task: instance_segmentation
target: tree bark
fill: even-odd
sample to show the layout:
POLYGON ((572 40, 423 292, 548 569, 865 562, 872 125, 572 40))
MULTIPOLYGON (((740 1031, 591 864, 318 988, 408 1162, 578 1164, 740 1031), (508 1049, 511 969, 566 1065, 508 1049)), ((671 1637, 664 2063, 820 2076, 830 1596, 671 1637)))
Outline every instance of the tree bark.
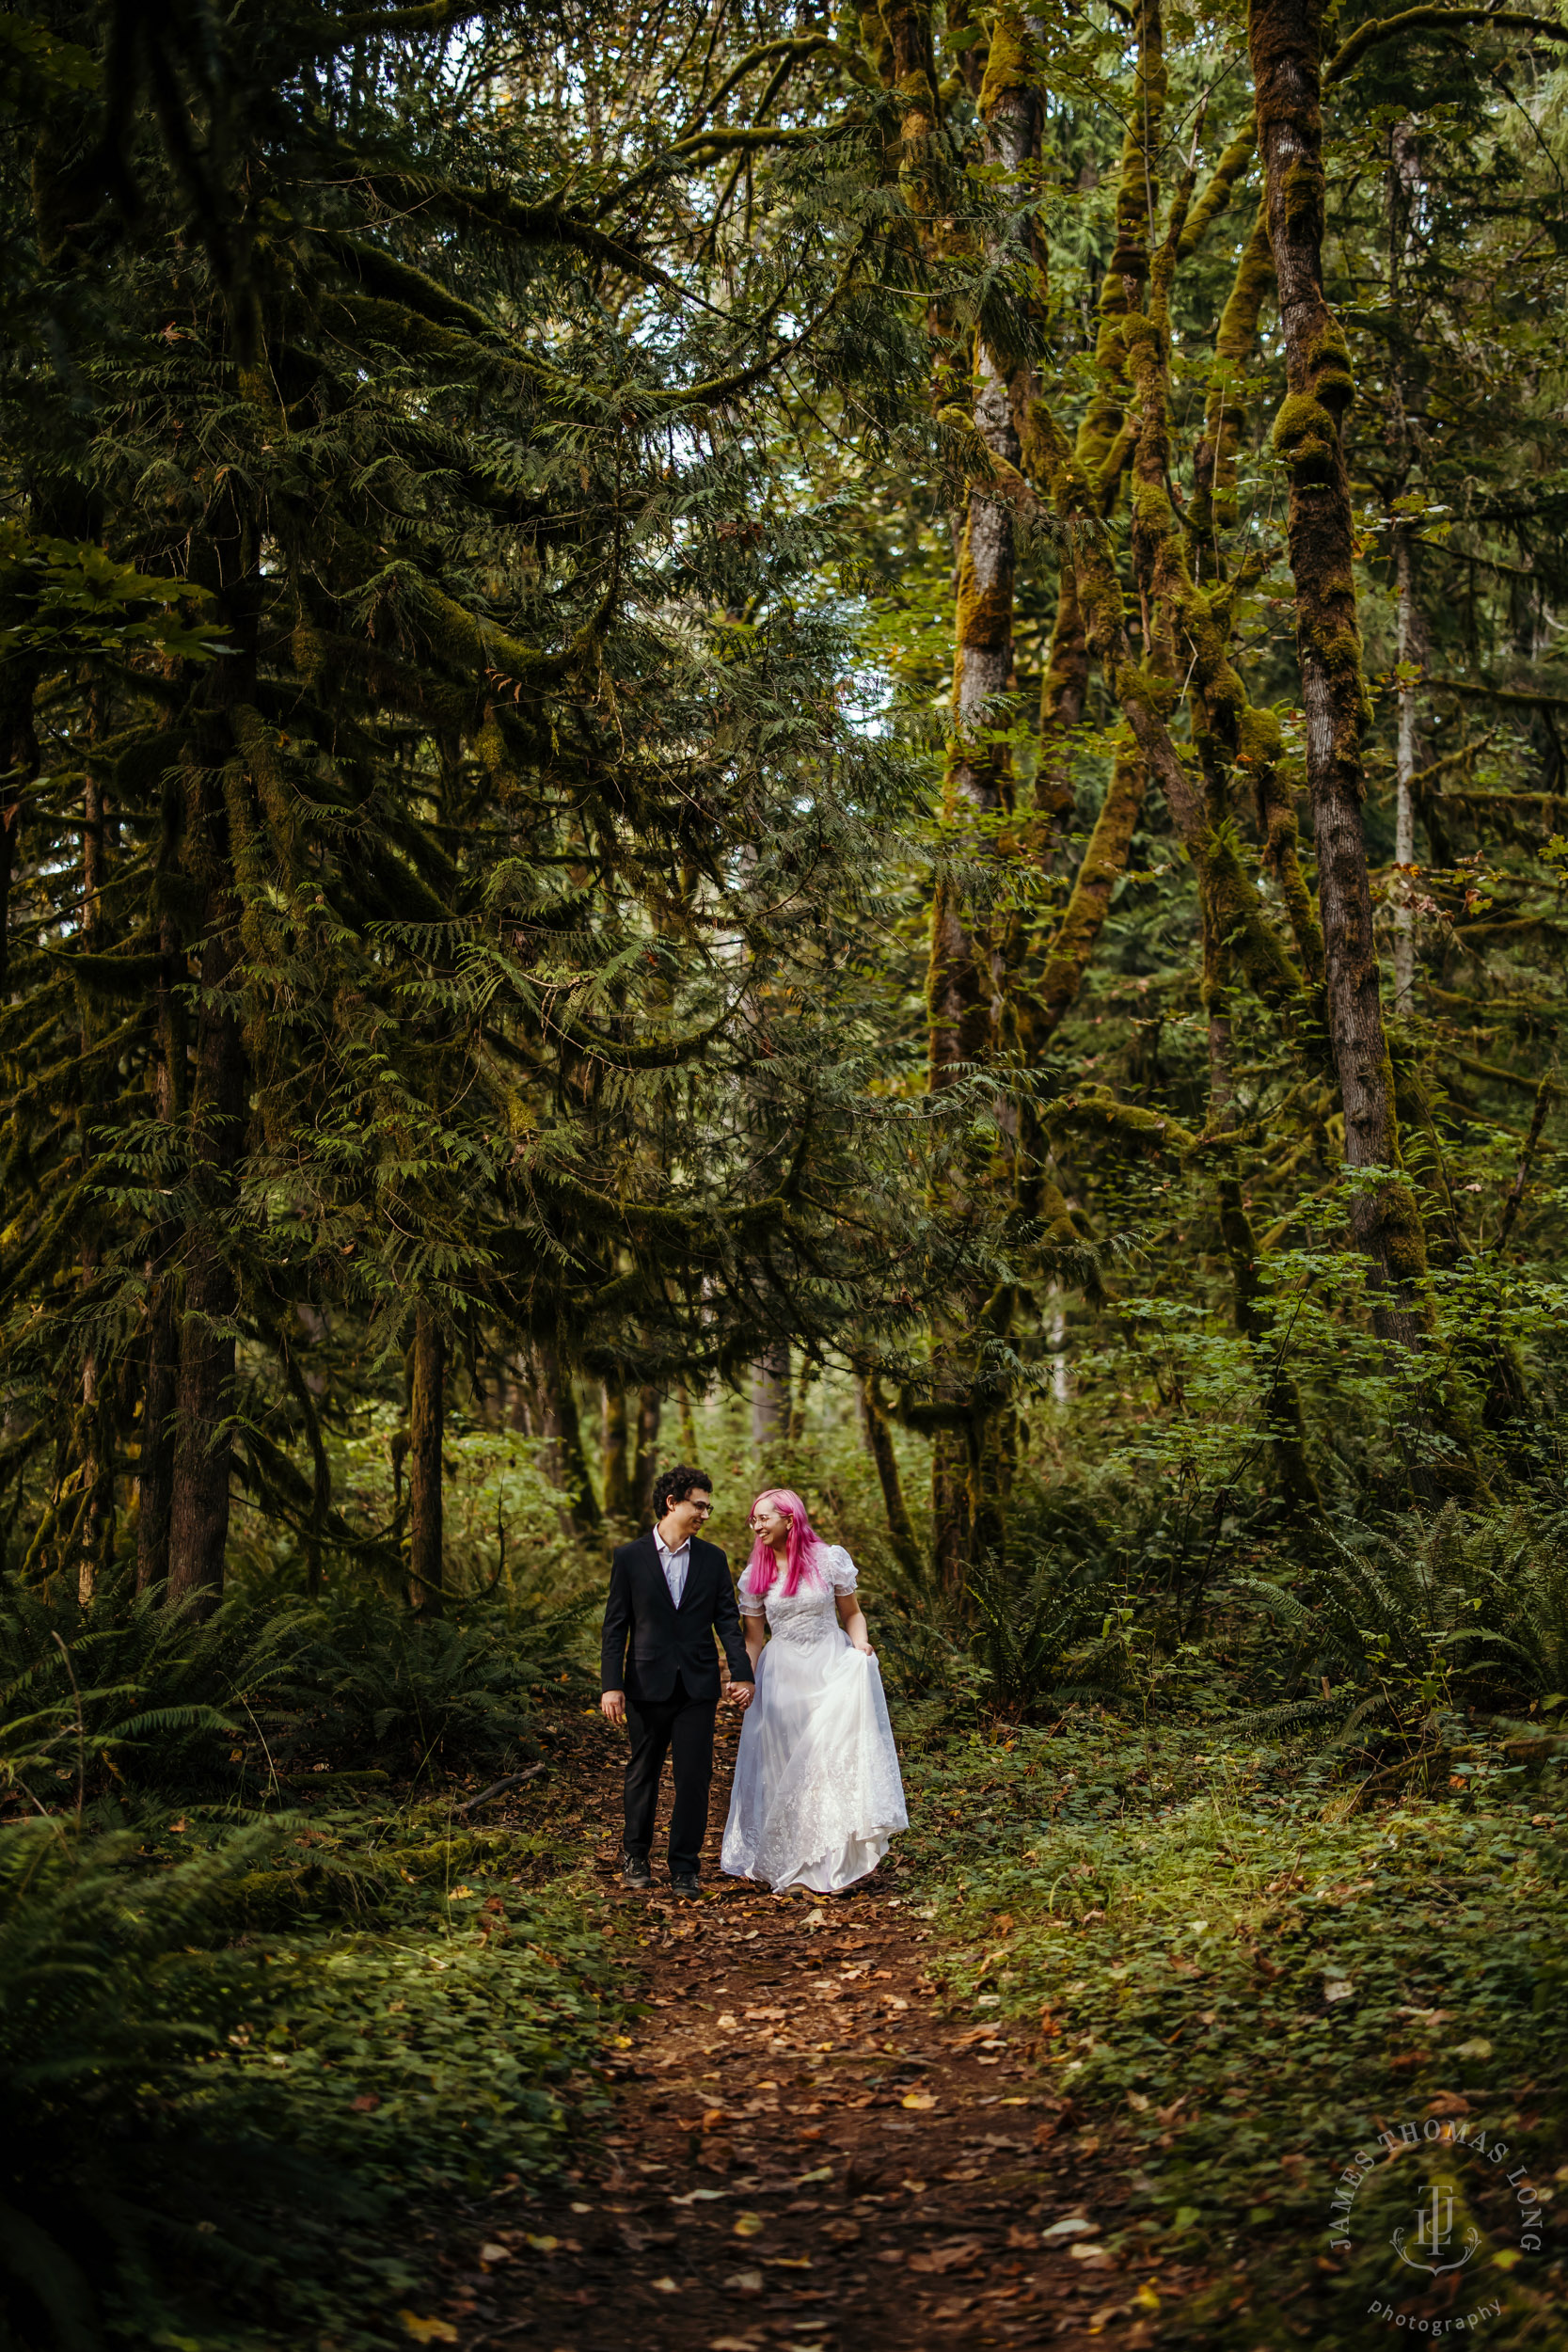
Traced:
POLYGON ((604 1383, 601 1453, 604 1517, 610 1521, 628 1521, 633 1515, 633 1490, 629 1460, 627 1409, 625 1386, 618 1381, 604 1383))
MULTIPOLYGON (((145 1267, 148 1304, 146 1353, 138 1442, 136 1590, 143 1593, 165 1581, 168 1572, 179 1343, 174 1263, 179 1240, 177 1229, 165 1225, 154 1232, 145 1267)), ((153 1071, 153 1114, 171 1138, 183 1105, 186 1038, 178 990, 185 973, 171 918, 164 914, 160 930, 161 964, 155 998, 156 1050, 153 1071)))
POLYGON ((172 1601, 200 1593, 214 1601, 221 1592, 229 1525, 237 1288, 224 1227, 243 1144, 246 1092, 246 1064, 238 1021, 218 999, 228 993, 237 959, 233 938, 222 925, 230 912, 226 899, 214 912, 201 956, 201 999, 190 1125, 192 1175, 201 1200, 196 1224, 187 1231, 175 1388, 167 1591, 172 1601))
POLYGON ((555 1446, 560 1479, 570 1497, 570 1517, 574 1534, 596 1530, 602 1522, 599 1504, 594 1492, 582 1440, 578 1405, 570 1373, 562 1367, 553 1350, 541 1350, 541 1367, 546 1396, 548 1430, 555 1446))
POLYGON ((658 1470, 658 1442, 662 1400, 659 1391, 654 1385, 643 1385, 639 1391, 635 1472, 635 1515, 641 1524, 652 1524, 654 1485, 658 1470))
POLYGON ((789 1351, 787 1343, 780 1343, 759 1359, 753 1366, 752 1388, 752 1441, 759 1451, 781 1443, 787 1438, 789 1422, 789 1351))
POLYGON ((431 1307, 422 1300, 416 1305, 408 1448, 410 1603, 421 1616, 436 1619, 444 1613, 444 1534, 442 1446, 444 1430, 445 1340, 439 1322, 431 1307))
POLYGON ((1326 972, 1330 1039, 1344 1110, 1346 1160, 1350 1168, 1389 1171, 1354 1190, 1349 1211, 1353 1241, 1372 1262, 1384 1292, 1373 1311, 1383 1336, 1414 1345, 1423 1327, 1411 1301, 1426 1272, 1424 1239, 1415 1199, 1401 1171, 1392 1070, 1383 1021, 1362 813, 1365 786, 1360 737, 1368 715, 1354 573, 1352 501, 1338 428, 1354 393, 1347 343, 1323 294, 1324 184, 1321 103, 1322 0, 1251 0, 1249 32, 1260 148, 1286 353, 1288 389, 1272 435, 1290 479, 1288 538, 1297 604, 1297 637, 1326 972))
POLYGON ((1397 526, 1394 532, 1400 676, 1396 763, 1396 802, 1394 918, 1394 990, 1396 1009, 1404 1014, 1413 1010, 1416 970, 1415 895, 1413 886, 1416 865, 1415 817, 1415 779, 1420 768, 1419 679, 1404 673, 1423 668, 1427 651, 1425 630, 1416 594, 1411 533, 1405 526, 1397 526))
POLYGON ((859 1382, 859 1396, 868 1444, 879 1477, 892 1548, 899 1564, 911 1578, 919 1579, 922 1569, 920 1551, 903 1492, 900 1470, 889 1420, 879 1400, 874 1376, 866 1375, 859 1382))

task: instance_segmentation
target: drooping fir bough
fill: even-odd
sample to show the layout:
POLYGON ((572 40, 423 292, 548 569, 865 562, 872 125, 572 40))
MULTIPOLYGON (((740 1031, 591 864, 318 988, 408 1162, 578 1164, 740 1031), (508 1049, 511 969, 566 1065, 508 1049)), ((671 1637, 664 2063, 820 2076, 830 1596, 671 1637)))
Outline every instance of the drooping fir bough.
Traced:
POLYGON ((782 1444, 804 1420, 796 1372, 847 1367, 899 1558, 928 1545, 957 1592, 1068 1452, 1277 1517, 1365 1483, 1418 1494, 1530 1473, 1552 1414, 1553 1040, 1560 986, 1561 569, 1560 24, 1524 12, 1321 17, 1296 0, 1235 13, 895 7, 839 19, 732 8, 236 12, 217 38, 124 3, 107 15, 37 7, 5 32, 7 287, 0 691, 6 1200, 0 1275, 9 1555, 24 1572, 216 1591, 238 1507, 311 1582, 341 1563, 438 1609, 447 1585, 441 1442, 454 1412, 524 1422, 549 1450, 574 1532, 633 1509, 687 1400, 759 1367, 760 1434, 782 1444), (390 1422, 385 1509, 334 1486, 335 1447, 377 1411, 390 1422), (911 1509, 909 1450, 930 1446, 932 1520, 911 1509))

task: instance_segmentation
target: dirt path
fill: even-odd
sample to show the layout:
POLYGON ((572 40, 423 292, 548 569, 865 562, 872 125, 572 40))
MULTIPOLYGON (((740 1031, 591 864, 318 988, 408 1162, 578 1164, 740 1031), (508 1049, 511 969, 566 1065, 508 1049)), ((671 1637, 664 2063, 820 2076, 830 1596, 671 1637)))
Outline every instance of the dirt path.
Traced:
POLYGON ((1154 2341, 1156 2301, 1180 2283, 1139 2258, 1137 2234, 1120 2237, 1130 2173, 1046 2087, 1022 2050, 965 2010, 955 2017, 922 1971, 931 1931, 894 1866, 848 1899, 775 1898, 718 1878, 718 1850, 736 1733, 723 1719, 701 1902, 624 1893, 619 1883, 619 1752, 595 1749, 579 1823, 621 1931, 636 1933, 646 2017, 635 2025, 602 2153, 549 2201, 492 2200, 447 2251, 447 2315, 465 2352, 515 2344, 560 2352, 908 2352, 926 2345, 1076 2343, 1112 2328, 1118 2352, 1154 2341))

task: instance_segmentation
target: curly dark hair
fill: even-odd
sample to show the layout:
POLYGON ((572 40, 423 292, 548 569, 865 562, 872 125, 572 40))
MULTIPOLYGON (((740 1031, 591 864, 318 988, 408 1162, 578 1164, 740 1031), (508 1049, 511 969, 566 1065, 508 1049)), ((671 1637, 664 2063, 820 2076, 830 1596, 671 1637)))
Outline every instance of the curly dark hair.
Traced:
POLYGON ((686 1465, 675 1465, 662 1471, 656 1480, 653 1490, 653 1513, 656 1523, 665 1516, 672 1502, 687 1500, 694 1490, 701 1489, 712 1495, 713 1481, 706 1471, 686 1465))

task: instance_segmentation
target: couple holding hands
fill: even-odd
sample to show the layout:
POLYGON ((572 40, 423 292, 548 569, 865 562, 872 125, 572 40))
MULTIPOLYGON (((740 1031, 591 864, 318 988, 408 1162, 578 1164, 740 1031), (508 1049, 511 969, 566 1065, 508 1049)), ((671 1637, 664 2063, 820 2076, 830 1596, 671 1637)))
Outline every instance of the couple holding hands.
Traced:
POLYGON ((716 1708, 721 1693, 715 1634, 729 1662, 732 1700, 745 1711, 721 1855, 722 1871, 783 1891, 798 1885, 822 1895, 841 1892, 875 1870, 894 1834, 908 1826, 897 1758, 880 1677, 856 1593, 856 1571, 847 1551, 817 1537, 799 1496, 785 1488, 759 1493, 749 1516, 754 1545, 736 1589, 724 1552, 701 1535, 713 1508, 712 1481, 699 1470, 677 1465, 657 1479, 653 1530, 615 1551, 602 1638, 601 1710, 609 1722, 628 1726, 632 1745, 625 1783, 625 1883, 647 1888, 658 1788, 666 1754, 671 1756, 675 1792, 669 1844, 670 1883, 676 1895, 700 1895, 700 1854, 706 1827, 716 1708))

